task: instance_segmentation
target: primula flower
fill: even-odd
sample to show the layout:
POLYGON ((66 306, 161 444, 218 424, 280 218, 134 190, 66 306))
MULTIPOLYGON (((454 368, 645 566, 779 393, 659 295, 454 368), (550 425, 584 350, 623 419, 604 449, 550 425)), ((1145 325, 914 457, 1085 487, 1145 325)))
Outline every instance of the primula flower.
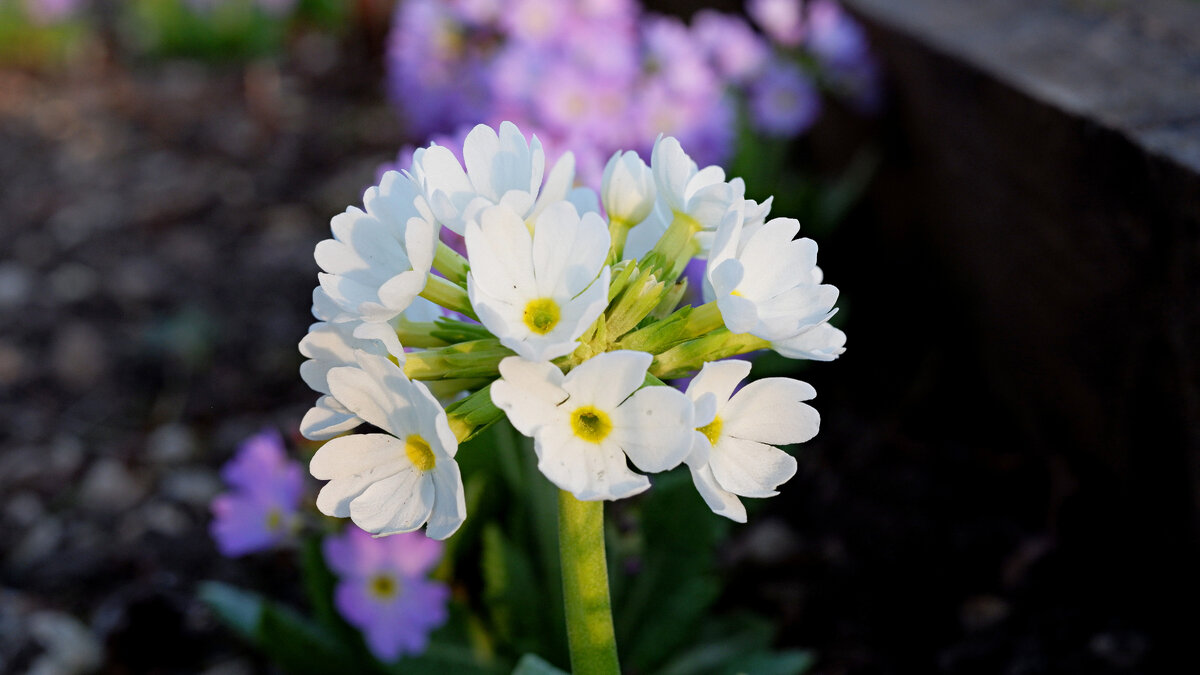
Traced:
POLYGON ((544 150, 535 135, 528 142, 515 125, 505 122, 500 125, 499 133, 484 125, 477 126, 467 135, 463 149, 465 171, 449 149, 436 146, 414 152, 413 176, 420 183, 438 221, 458 234, 464 234, 467 222, 488 206, 503 204, 515 211, 522 219, 533 219, 549 203, 571 199, 573 191, 574 169, 573 157, 568 153, 561 158, 551 171, 543 187, 542 181, 545 164, 544 150))
POLYGON ((623 498, 642 492, 650 486, 649 479, 628 469, 626 458, 642 471, 657 472, 677 466, 687 455, 692 445, 693 413, 691 402, 677 390, 666 386, 641 387, 652 358, 648 353, 631 351, 612 351, 594 356, 564 375, 556 366, 509 357, 500 363, 501 378, 492 385, 491 398, 521 433, 534 438, 539 470, 560 488, 574 494, 579 500, 610 500, 623 498))
POLYGON ((619 221, 627 226, 633 226, 639 224, 649 215, 655 204, 657 192, 653 173, 635 151, 616 152, 608 162, 604 170, 600 195, 606 213, 610 219, 619 221))
POLYGON ((816 264, 817 244, 808 238, 794 239, 800 228, 798 221, 788 218, 775 218, 748 232, 743 229, 744 217, 741 209, 732 209, 717 234, 706 273, 724 322, 732 333, 748 333, 769 341, 792 339, 833 316, 838 291, 834 286, 821 284, 821 273, 816 264))
POLYGON ((363 199, 365 210, 351 207, 331 220, 334 238, 321 241, 316 248, 314 257, 325 273, 318 274, 322 290, 350 317, 373 323, 385 322, 402 313, 423 289, 432 263, 437 234, 436 224, 419 188, 408 176, 389 171, 378 186, 367 189, 363 199))
POLYGON ((739 522, 746 522, 746 511, 738 497, 769 497, 777 494, 776 488, 794 475, 797 465, 795 459, 775 446, 807 441, 817 434, 820 418, 816 410, 802 402, 815 398, 815 390, 807 383, 786 378, 767 378, 750 383, 735 394, 736 387, 750 373, 751 363, 739 360, 708 362, 689 385, 685 394, 696 404, 694 445, 686 461, 697 489, 713 512, 739 522))
POLYGON ((699 258, 707 255, 715 232, 732 205, 743 200, 745 186, 739 177, 726 182, 724 170, 713 164, 702 169, 683 150, 679 141, 671 137, 659 137, 652 150, 651 165, 657 186, 658 202, 656 214, 661 223, 668 225, 678 219, 684 219, 694 230, 699 248, 699 258))
POLYGON ((804 133, 816 120, 820 111, 820 96, 812 80, 797 65, 779 60, 772 60, 751 87, 749 106, 754 127, 765 134, 777 137, 791 137, 804 133))
POLYGON ((524 221, 504 204, 484 210, 478 222, 467 224, 466 241, 471 268, 468 278, 468 291, 471 303, 484 326, 506 346, 530 361, 548 360, 571 353, 578 345, 577 340, 607 306, 610 269, 605 265, 610 241, 607 226, 596 213, 585 213, 581 219, 569 202, 552 203, 537 217, 532 236, 524 221))
POLYGON ((361 630, 371 652, 382 661, 393 661, 405 654, 420 654, 427 648, 430 633, 446 621, 449 590, 445 585, 426 578, 442 557, 444 545, 419 533, 406 533, 383 539, 373 538, 356 527, 347 527, 341 535, 328 537, 322 543, 327 566, 340 578, 334 593, 335 606, 347 622, 361 630))
POLYGON ((226 556, 237 556, 269 549, 287 541, 293 534, 299 523, 298 509, 303 490, 303 470, 299 464, 288 459, 280 435, 275 430, 265 430, 245 440, 240 446, 237 453, 222 469, 222 478, 233 489, 216 497, 210 505, 214 518, 209 529, 221 553, 226 556))
POLYGON ((804 36, 805 24, 801 12, 801 0, 747 0, 746 11, 759 27, 776 42, 782 45, 792 47, 799 45, 804 36))
POLYGON ((401 369, 385 357, 358 351, 356 367, 340 367, 329 370, 326 377, 332 396, 358 417, 388 433, 384 434, 360 434, 336 438, 324 444, 311 459, 310 472, 318 479, 329 480, 317 497, 318 510, 333 517, 350 517, 356 525, 375 535, 413 531, 425 524, 427 535, 442 540, 457 530, 465 518, 465 504, 461 476, 455 458, 458 442, 448 425, 446 413, 424 384, 408 380, 401 369))
POLYGON ((693 19, 693 33, 716 67, 717 71, 734 83, 744 84, 760 71, 767 60, 770 50, 765 41, 741 17, 705 9, 696 13, 693 19))

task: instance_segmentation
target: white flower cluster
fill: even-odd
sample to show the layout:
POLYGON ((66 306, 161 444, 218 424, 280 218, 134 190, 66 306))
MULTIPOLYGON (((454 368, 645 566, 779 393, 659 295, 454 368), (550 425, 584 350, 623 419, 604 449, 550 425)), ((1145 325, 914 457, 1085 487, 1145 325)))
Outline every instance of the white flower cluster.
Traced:
POLYGON ((769 497, 796 472, 796 461, 776 446, 806 441, 816 434, 820 417, 806 402, 816 395, 808 384, 785 378, 763 378, 736 391, 751 369, 745 360, 717 360, 768 347, 787 357, 832 360, 844 350, 845 335, 829 324, 838 289, 822 283, 814 241, 796 238, 800 224, 789 218, 766 219, 771 205, 744 199, 744 185, 715 166, 699 169, 673 138, 659 138, 648 167, 635 152, 616 153, 605 170, 601 194, 575 187, 573 158, 567 153, 543 179, 546 158, 536 137, 528 139, 508 122, 496 130, 480 125, 465 139, 462 165, 449 149, 435 145, 418 151, 408 172, 390 172, 364 195, 362 210, 353 206, 331 220, 333 237, 318 244, 314 255, 322 270, 312 303, 317 322, 300 344, 302 378, 322 395, 301 423, 304 436, 326 441, 310 462, 313 476, 329 481, 318 495, 318 508, 379 536, 426 527, 429 537, 450 536, 466 518, 462 481, 455 458, 459 443, 505 415, 520 432, 534 439, 539 469, 551 482, 582 500, 621 499, 649 488, 647 475, 687 463, 700 495, 715 512, 743 523, 747 515, 739 497, 769 497), (681 272, 692 257, 708 258, 703 285, 707 304, 678 307, 688 285, 681 272), (443 226, 463 238, 466 257, 440 240, 443 226), (662 382, 698 372, 684 393, 662 382), (386 433, 343 435, 365 421, 386 433))

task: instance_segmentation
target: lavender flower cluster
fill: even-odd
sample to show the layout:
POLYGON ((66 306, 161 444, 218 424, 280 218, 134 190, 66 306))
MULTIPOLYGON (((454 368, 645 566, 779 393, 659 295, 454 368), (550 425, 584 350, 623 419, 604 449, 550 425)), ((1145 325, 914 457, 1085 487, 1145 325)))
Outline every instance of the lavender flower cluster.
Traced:
MULTIPOLYGON (((658 133, 676 137, 700 165, 725 163, 733 155, 740 113, 753 131, 771 137, 795 137, 810 128, 820 112, 822 87, 863 112, 875 108, 879 97, 878 75, 862 29, 834 0, 748 0, 746 11, 762 33, 740 16, 701 9, 688 24, 676 18, 644 12, 636 0, 403 0, 396 8, 387 54, 388 93, 417 142, 428 139, 451 148, 462 148, 464 135, 478 122, 494 126, 506 119, 537 135, 551 159, 572 148, 582 183, 598 186, 605 163, 615 150, 632 148, 645 156, 658 133)), ((396 166, 409 166, 412 148, 402 151, 396 166)))
MULTIPOLYGON (((442 558, 444 545, 417 532, 377 540, 351 524, 340 534, 326 537, 321 545, 326 564, 340 579, 334 591, 334 605, 345 620, 362 632, 369 650, 381 660, 392 661, 405 654, 420 654, 427 648, 430 632, 445 623, 450 592, 445 584, 427 578, 442 558)), ((243 441, 234 457, 223 467, 222 477, 229 490, 216 497, 210 506, 214 517, 209 530, 221 554, 232 557, 294 546, 304 523, 301 503, 305 490, 305 471, 299 462, 289 459, 283 440, 277 431, 265 430, 243 441)))

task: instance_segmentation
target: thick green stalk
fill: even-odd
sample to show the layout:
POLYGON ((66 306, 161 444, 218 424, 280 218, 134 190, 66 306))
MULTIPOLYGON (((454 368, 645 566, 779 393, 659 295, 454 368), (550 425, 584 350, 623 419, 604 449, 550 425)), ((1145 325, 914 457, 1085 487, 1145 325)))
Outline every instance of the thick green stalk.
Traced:
POLYGON ((603 527, 603 501, 579 501, 569 492, 559 491, 559 545, 571 666, 574 675, 618 675, 620 671, 610 602, 603 527))

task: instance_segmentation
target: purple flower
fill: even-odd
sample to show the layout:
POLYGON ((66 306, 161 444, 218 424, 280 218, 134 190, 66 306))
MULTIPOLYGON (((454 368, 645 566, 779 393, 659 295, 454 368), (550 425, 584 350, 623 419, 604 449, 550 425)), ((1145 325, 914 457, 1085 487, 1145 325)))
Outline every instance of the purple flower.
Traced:
POLYGON ((30 18, 35 22, 41 24, 48 24, 62 21, 68 19, 78 11, 83 4, 85 0, 26 0, 26 10, 30 18))
POLYGON ((210 532, 222 554, 231 557, 272 548, 289 540, 299 523, 298 510, 303 491, 304 472, 299 463, 288 459, 280 435, 275 430, 265 430, 243 441, 235 456, 222 468, 222 477, 232 490, 217 496, 210 506, 214 518, 210 526, 210 532))
POLYGON ((324 542, 324 553, 327 565, 341 578, 335 590, 335 606, 348 622, 361 630, 372 653, 381 660, 392 661, 404 654, 418 654, 426 650, 430 632, 446 621, 449 590, 445 585, 428 579, 427 575, 442 558, 443 544, 417 531, 376 538, 351 525, 340 535, 327 538, 324 542))
POLYGON ((812 81, 797 65, 779 60, 774 60, 768 64, 762 75, 751 87, 749 106, 753 126, 764 134, 783 137, 795 136, 808 129, 815 121, 820 110, 820 101, 818 92, 812 81))
POLYGON ((736 83, 744 83, 762 68, 769 56, 769 46, 741 17, 706 9, 697 12, 693 19, 693 32, 698 43, 705 51, 721 75, 736 83))
POLYGON ((819 63, 826 71, 831 86, 835 91, 848 99, 852 105, 868 113, 877 109, 882 95, 877 66, 871 55, 864 29, 833 0, 813 0, 808 9, 805 45, 814 55, 819 63))
POLYGON ((792 47, 799 45, 804 35, 804 22, 801 12, 801 0, 748 0, 746 8, 747 12, 755 23, 773 40, 781 45, 792 47))

